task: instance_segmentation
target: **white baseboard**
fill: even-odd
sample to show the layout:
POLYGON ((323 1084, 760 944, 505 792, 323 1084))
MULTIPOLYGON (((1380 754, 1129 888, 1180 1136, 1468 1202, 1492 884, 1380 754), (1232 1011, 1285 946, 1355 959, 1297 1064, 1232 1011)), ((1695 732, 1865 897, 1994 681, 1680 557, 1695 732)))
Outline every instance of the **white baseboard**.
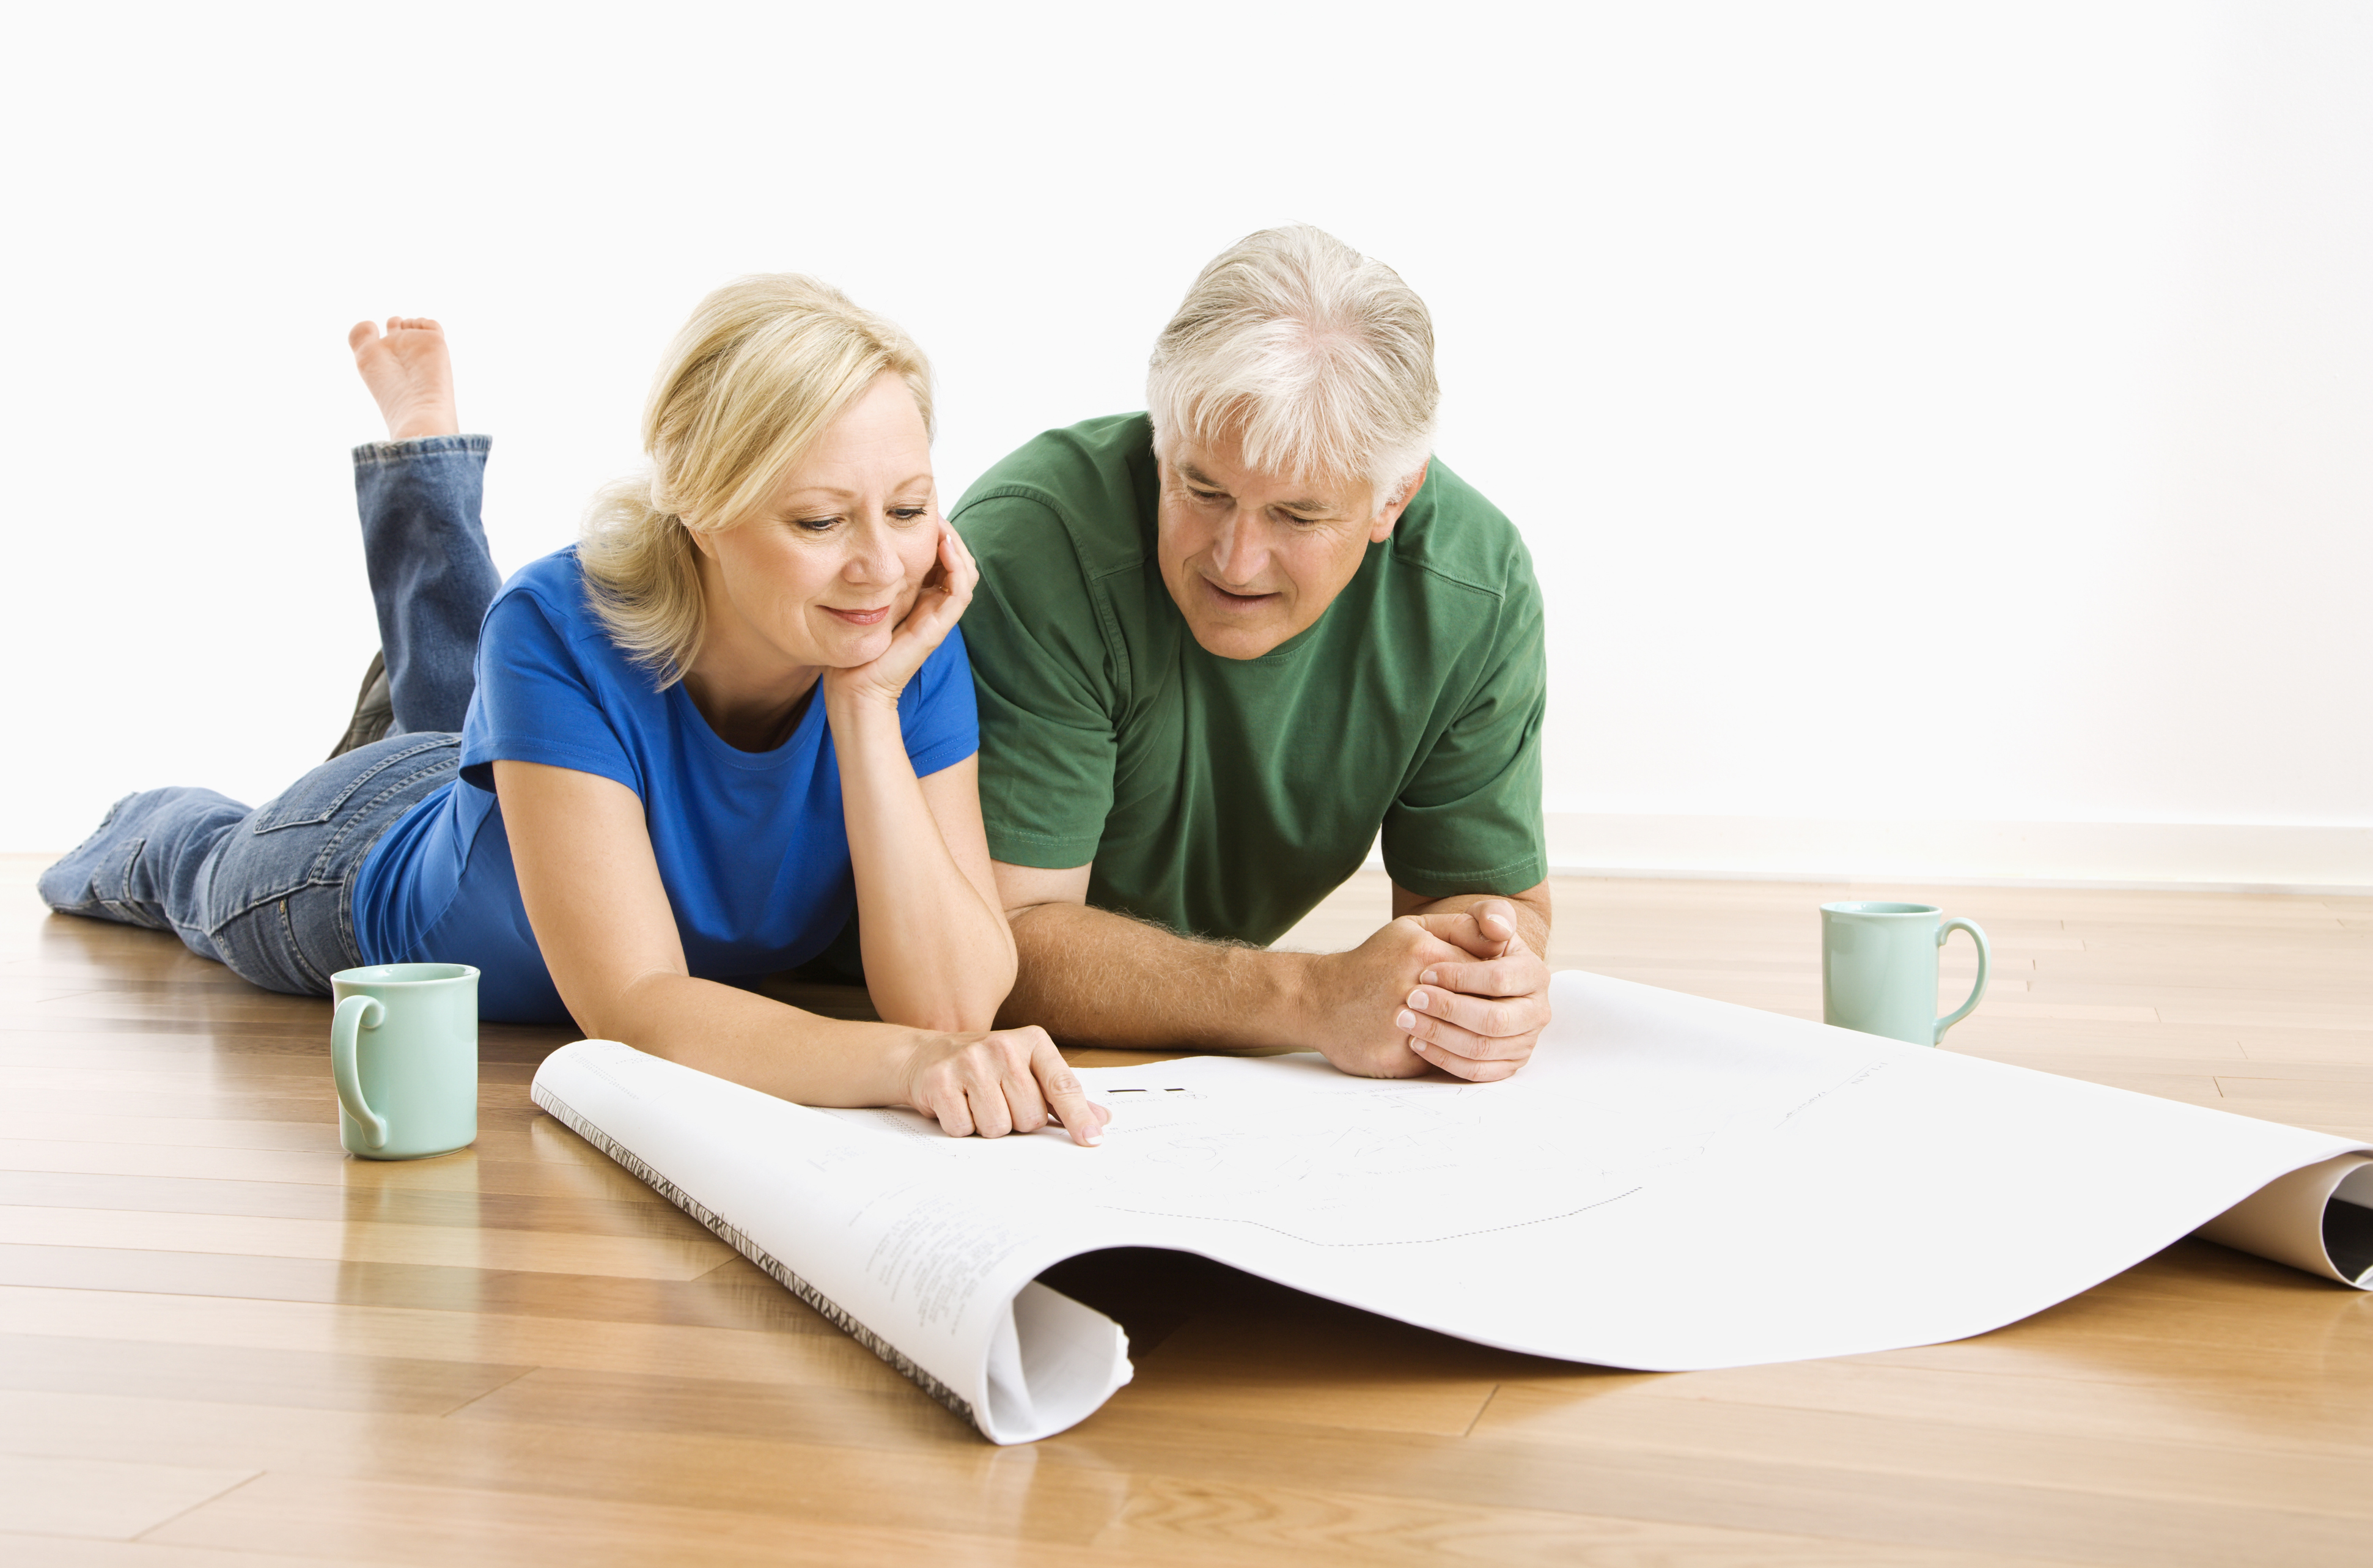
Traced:
POLYGON ((2373 895, 2373 827, 2355 826, 1944 821, 1900 822, 1551 813, 1547 817, 1550 865, 1556 874, 1820 881, 1899 880, 1949 883, 2054 885, 2373 895))

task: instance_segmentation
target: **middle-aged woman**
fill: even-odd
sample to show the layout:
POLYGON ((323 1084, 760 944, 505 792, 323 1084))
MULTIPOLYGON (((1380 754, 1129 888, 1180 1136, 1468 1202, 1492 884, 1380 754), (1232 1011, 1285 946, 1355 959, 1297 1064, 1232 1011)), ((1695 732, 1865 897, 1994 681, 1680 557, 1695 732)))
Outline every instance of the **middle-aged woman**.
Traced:
POLYGON ((195 788, 149 790, 120 801, 92 837, 41 878, 53 910, 174 930, 192 950, 272 990, 327 995, 331 972, 364 964, 434 959, 477 965, 487 1018, 562 1021, 787 1098, 824 1106, 907 1105, 955 1134, 1030 1131, 1058 1119, 1075 1142, 1097 1142, 1104 1121, 1042 1030, 988 1028, 1014 977, 1014 946, 995 894, 976 794, 976 719, 958 621, 977 575, 935 501, 928 365, 905 333, 812 279, 776 275, 742 279, 705 298, 668 352, 644 418, 651 474, 604 492, 579 544, 533 562, 497 591, 477 511, 487 439, 460 435, 443 334, 433 321, 361 323, 349 337, 392 439, 357 451, 357 488, 384 661, 385 736, 344 751, 256 811, 195 788), (820 1018, 745 989, 747 981, 815 959, 853 912, 879 1024, 820 1018))

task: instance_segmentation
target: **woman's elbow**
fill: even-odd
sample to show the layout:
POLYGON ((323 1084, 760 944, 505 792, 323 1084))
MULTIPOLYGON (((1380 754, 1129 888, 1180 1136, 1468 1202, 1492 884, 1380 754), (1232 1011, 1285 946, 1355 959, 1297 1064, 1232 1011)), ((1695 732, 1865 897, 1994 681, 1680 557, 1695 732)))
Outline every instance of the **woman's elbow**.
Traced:
POLYGON ((979 1034, 994 1029, 997 1011, 1003 999, 1001 994, 996 997, 954 999, 908 1009, 884 1010, 883 1021, 929 1031, 953 1034, 979 1034), (910 1015, 894 1017, 890 1015, 893 1011, 910 1015))
POLYGON ((1013 986, 1013 976, 1010 969, 994 977, 994 982, 964 987, 934 996, 902 999, 882 1009, 883 1021, 918 1028, 948 1033, 981 1033, 995 1029, 997 1014, 1013 986))
POLYGON ((595 984, 579 983, 560 988, 563 1000, 579 1027, 589 1031, 589 1037, 614 1040, 653 1054, 667 1056, 665 1032, 653 1026, 654 1016, 664 1016, 664 1008, 654 1009, 649 994, 652 979, 664 977, 643 975, 623 983, 595 984))

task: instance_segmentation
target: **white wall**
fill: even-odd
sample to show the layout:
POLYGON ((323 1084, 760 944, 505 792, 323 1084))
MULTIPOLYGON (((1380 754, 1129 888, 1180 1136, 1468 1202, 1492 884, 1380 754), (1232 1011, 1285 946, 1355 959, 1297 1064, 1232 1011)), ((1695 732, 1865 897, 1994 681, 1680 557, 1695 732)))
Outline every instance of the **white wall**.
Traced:
POLYGON ((17 571, 0 634, 14 766, 0 781, 0 848, 65 848, 125 789, 198 781, 260 801, 321 755, 373 644, 344 449, 378 432, 342 339, 359 316, 435 313, 455 339, 464 425, 496 434, 487 522, 506 569, 567 541, 590 486, 632 463, 635 414, 660 346, 704 289, 746 270, 812 270, 906 324, 937 359, 946 494, 1038 427, 1137 404, 1145 349, 1202 259, 1254 227, 1314 220, 1398 266, 1435 309, 1449 395, 1442 451, 1526 527, 1553 606, 1549 796, 1560 860, 1576 865, 2373 884, 2373 12, 2356 4, 2158 4, 1395 6, 447 7, 53 13, 18 24, 8 100, 6 440, 17 571))

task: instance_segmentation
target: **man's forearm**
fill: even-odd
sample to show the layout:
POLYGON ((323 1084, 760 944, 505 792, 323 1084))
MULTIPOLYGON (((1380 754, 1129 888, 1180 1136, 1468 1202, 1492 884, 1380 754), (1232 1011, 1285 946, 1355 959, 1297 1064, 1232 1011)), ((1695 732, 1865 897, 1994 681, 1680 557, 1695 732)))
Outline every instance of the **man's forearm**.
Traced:
POLYGON ((1311 956, 1192 939, 1108 911, 1065 903, 1041 905, 1015 913, 1012 925, 1019 958, 1017 981, 998 1016, 1001 1027, 1036 1023, 1064 1045, 1213 1051, 1310 1046, 1302 1007, 1311 956))

